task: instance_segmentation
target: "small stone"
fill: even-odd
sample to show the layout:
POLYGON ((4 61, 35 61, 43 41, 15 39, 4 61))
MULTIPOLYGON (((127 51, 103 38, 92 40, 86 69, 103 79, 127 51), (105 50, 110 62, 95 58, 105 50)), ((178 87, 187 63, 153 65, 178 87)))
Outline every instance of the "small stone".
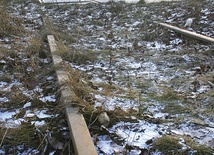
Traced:
POLYGON ((148 145, 151 145, 149 144, 153 143, 153 139, 149 139, 151 140, 147 140, 145 143, 148 145))
POLYGON ((110 123, 110 119, 106 112, 103 112, 98 115, 98 120, 103 126, 107 127, 109 124, 110 123))

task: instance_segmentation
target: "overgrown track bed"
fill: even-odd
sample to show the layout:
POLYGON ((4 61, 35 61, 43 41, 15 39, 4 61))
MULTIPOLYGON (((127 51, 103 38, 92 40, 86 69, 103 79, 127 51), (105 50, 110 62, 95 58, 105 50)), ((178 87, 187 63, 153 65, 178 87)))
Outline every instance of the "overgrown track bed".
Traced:
POLYGON ((112 3, 92 5, 60 6, 58 8, 53 6, 47 6, 50 17, 55 26, 69 34, 58 40, 60 46, 58 50, 64 61, 66 69, 72 73, 70 85, 72 89, 75 89, 75 95, 74 99, 80 107, 80 111, 84 114, 90 130, 94 138, 99 153, 108 154, 121 153, 129 154, 152 153, 161 151, 167 154, 174 152, 182 154, 194 152, 196 150, 202 154, 210 154, 214 151, 206 146, 212 147, 213 143, 213 112, 212 108, 213 92, 213 45, 199 42, 190 39, 182 38, 179 34, 162 29, 148 19, 156 21, 168 22, 173 25, 183 27, 186 19, 195 15, 191 11, 191 7, 197 10, 198 15, 194 23, 199 23, 192 26, 193 31, 213 37, 211 29, 212 22, 210 18, 212 10, 209 6, 209 2, 197 3, 187 2, 160 3, 158 4, 138 4, 112 3), (108 128, 102 127, 101 131, 98 120, 99 114, 105 111, 111 120, 108 128), (167 148, 171 148, 168 143, 161 145, 159 144, 169 141, 174 141, 175 145, 174 149, 163 151, 167 148), (202 19, 203 14, 207 14, 207 18, 202 19), (207 7, 209 13, 203 12, 207 7), (180 139, 185 145, 179 143, 180 139), (203 31, 208 29, 207 34, 203 31), (92 104, 95 108, 91 107, 92 104))
POLYGON ((69 79, 66 85, 75 92, 71 98, 78 108, 78 112, 84 116, 98 154, 163 154, 167 155, 178 154, 209 155, 213 154, 214 125, 213 102, 214 98, 213 93, 214 82, 213 75, 213 45, 195 41, 188 38, 183 38, 178 34, 159 27, 151 21, 165 22, 182 28, 187 18, 196 17, 192 25, 192 30, 208 36, 213 37, 213 2, 208 0, 198 1, 169 2, 149 4, 139 3, 135 4, 115 3, 76 5, 41 5, 34 1, 14 1, 10 5, 0 8, 9 9, 5 13, 8 20, 4 20, 5 24, 0 30, 1 47, 0 74, 0 95, 1 120, 1 151, 5 154, 19 153, 50 154, 68 154, 73 152, 68 127, 63 110, 70 102, 65 105, 60 104, 60 90, 57 86, 55 70, 59 67, 67 71, 69 79), (63 60, 60 66, 53 66, 46 35, 54 34, 57 45, 57 51, 63 60), (106 121, 100 121, 103 116, 106 121), (44 22, 43 17, 49 18, 44 22))

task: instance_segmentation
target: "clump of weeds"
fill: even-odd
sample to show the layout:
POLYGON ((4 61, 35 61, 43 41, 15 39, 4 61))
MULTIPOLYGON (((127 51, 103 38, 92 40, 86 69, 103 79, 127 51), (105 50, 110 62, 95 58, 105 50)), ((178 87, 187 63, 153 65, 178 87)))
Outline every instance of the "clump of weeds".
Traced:
POLYGON ((72 50, 67 46, 62 43, 62 41, 59 41, 57 45, 57 54, 61 56, 64 60, 72 62, 78 65, 90 63, 88 62, 94 62, 96 59, 97 61, 96 54, 94 51, 88 50, 76 50, 74 49, 72 50))
POLYGON ((170 135, 165 135, 165 136, 158 138, 154 143, 153 148, 159 151, 165 155, 177 155, 192 154, 192 153, 195 155, 212 155, 213 151, 212 149, 203 145, 202 145, 197 144, 189 138, 187 137, 181 137, 170 135))
POLYGON ((14 17, 5 10, 2 8, 0 8, 0 22, 1 20, 0 29, 0 36, 6 36, 17 35, 21 35, 25 33, 24 27, 22 25, 22 19, 20 18, 14 17))
POLYGON ((1 146, 4 146, 4 151, 8 153, 12 151, 13 152, 17 152, 16 148, 17 149, 19 149, 15 146, 23 145, 26 148, 30 147, 34 147, 34 148, 39 145, 39 140, 38 136, 35 132, 35 126, 30 123, 32 122, 22 122, 20 126, 17 128, 2 128, 1 132, 0 133, 1 137, 0 142, 1 140, 1 146), (12 146, 14 147, 11 147, 12 146))
POLYGON ((163 111, 164 112, 165 112, 169 113, 173 115, 174 114, 180 114, 189 112, 191 110, 189 108, 185 106, 178 102, 169 102, 167 103, 166 103, 164 108, 163 111))
POLYGON ((151 93, 150 96, 155 99, 159 101, 166 101, 181 100, 182 98, 182 96, 181 96, 176 92, 172 90, 169 88, 163 88, 163 91, 162 92, 157 94, 155 93, 151 93))

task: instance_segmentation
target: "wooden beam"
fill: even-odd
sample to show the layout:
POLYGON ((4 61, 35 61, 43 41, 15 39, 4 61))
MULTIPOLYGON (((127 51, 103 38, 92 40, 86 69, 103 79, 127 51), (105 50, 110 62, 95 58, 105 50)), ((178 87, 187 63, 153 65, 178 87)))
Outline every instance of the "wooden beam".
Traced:
POLYGON ((41 1, 41 0, 40 1, 40 3, 49 4, 80 4, 84 3, 82 4, 87 3, 101 3, 99 1, 95 0, 78 0, 64 1, 65 2, 61 1, 57 2, 59 1, 49 1, 47 2, 44 0, 41 1))
POLYGON ((199 34, 195 32, 193 32, 183 29, 179 28, 175 26, 170 25, 165 23, 161 23, 155 22, 158 24, 169 29, 171 29, 177 32, 192 38, 206 42, 210 43, 214 43, 214 38, 209 37, 199 34))
POLYGON ((70 133, 71 136, 74 149, 75 155, 97 155, 97 153, 91 137, 83 115, 79 112, 79 108, 73 103, 72 102, 72 97, 74 93, 66 84, 69 79, 69 75, 67 71, 63 70, 62 66, 60 67, 61 62, 62 64, 62 59, 61 57, 57 55, 57 45, 56 43, 53 35, 49 35, 47 36, 53 61, 53 64, 56 66, 56 70, 57 78, 60 88, 61 92, 61 100, 63 105, 65 105, 65 110, 69 127, 70 133))

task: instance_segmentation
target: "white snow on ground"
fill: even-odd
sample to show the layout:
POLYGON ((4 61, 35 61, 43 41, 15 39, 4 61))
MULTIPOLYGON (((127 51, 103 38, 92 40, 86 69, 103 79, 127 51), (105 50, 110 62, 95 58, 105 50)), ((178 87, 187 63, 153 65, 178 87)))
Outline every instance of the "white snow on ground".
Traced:
POLYGON ((55 102, 56 100, 56 96, 54 95, 50 95, 52 96, 45 96, 40 98, 41 101, 45 102, 49 101, 50 102, 55 102))
POLYGON ((23 107, 24 108, 30 107, 31 106, 31 102, 27 102, 23 107))
POLYGON ((0 81, 0 87, 1 91, 6 92, 10 92, 12 87, 15 86, 23 85, 21 83, 16 80, 10 83, 0 81))
POLYGON ((11 117, 17 113, 13 111, 12 112, 6 111, 4 112, 0 112, 0 122, 3 122, 7 120, 13 118, 11 117))
MULTIPOLYGON (((24 122, 30 119, 34 120, 32 119, 37 118, 42 119, 54 117, 56 116, 54 115, 47 114, 48 109, 38 110, 38 109, 33 111, 27 110, 25 116, 22 118, 17 118, 16 120, 16 115, 18 115, 20 111, 20 110, 8 112, 9 111, 1 112, 0 113, 0 120, 1 126, 14 128, 15 127, 19 127, 17 126, 21 124, 21 122, 24 122)), ((45 124, 45 121, 43 120, 39 121, 31 121, 32 124, 35 124, 35 126, 41 126, 45 124)), ((27 105, 23 106, 26 107, 26 106, 27 105)))
POLYGON ((1 103, 6 102, 10 101, 9 100, 8 98, 4 97, 2 97, 4 98, 0 97, 0 101, 1 103))
MULTIPOLYGON (((105 154, 112 154, 121 153, 125 151, 125 146, 130 146, 137 147, 143 149, 149 148, 147 147, 150 145, 145 143, 149 140, 153 140, 161 136, 158 131, 164 131, 164 128, 155 124, 152 124, 145 121, 139 121, 138 123, 122 122, 120 122, 113 126, 113 127, 109 129, 110 135, 112 134, 117 135, 119 139, 123 140, 123 146, 121 146, 112 141, 110 137, 107 135, 99 136, 98 138, 97 147, 105 154)), ((136 152, 130 152, 130 154, 134 153, 135 154, 140 154, 140 152, 136 150, 134 151, 136 152)))

